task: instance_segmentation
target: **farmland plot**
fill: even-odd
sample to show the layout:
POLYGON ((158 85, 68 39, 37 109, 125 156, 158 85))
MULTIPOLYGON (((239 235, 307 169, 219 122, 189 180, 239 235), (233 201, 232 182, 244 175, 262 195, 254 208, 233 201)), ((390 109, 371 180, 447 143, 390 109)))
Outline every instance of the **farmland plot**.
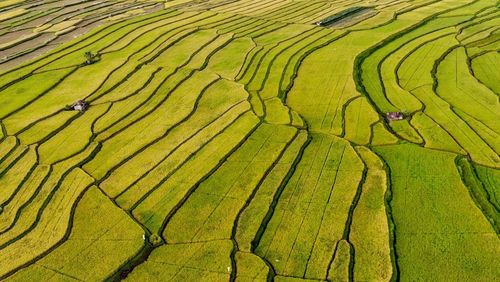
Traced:
POLYGON ((47 280, 136 281, 499 281, 500 113, 498 65, 500 12, 497 0, 309 1, 269 0, 119 0, 7 1, 0 2, 0 279, 8 281, 47 280), (87 108, 77 112, 72 104, 79 100, 89 103, 87 108))

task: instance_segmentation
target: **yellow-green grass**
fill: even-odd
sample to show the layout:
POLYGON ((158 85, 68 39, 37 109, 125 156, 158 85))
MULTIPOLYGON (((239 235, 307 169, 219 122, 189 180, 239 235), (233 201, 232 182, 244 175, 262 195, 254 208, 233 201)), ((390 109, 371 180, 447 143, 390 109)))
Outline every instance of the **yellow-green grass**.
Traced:
POLYGON ((274 281, 281 282, 312 282, 317 281, 319 280, 312 279, 296 278, 298 277, 282 276, 278 275, 274 277, 274 281))
POLYGON ((377 14, 362 21, 346 29, 351 30, 356 30, 369 29, 375 26, 379 26, 388 23, 394 19, 395 14, 403 9, 403 8, 411 6, 411 3, 404 1, 399 2, 384 2, 379 5, 375 7, 377 14))
POLYGON ((237 269, 236 281, 264 281, 268 278, 269 268, 263 260, 254 254, 245 252, 237 252, 235 256, 236 263, 237 269))
POLYGON ((388 211, 385 205, 387 190, 387 176, 382 161, 373 153, 365 147, 356 147, 357 151, 367 166, 367 172, 364 183, 361 188, 361 194, 353 214, 352 222, 350 227, 349 240, 353 246, 355 257, 354 269, 353 272, 355 281, 390 281, 393 271, 391 258, 390 231, 388 220, 388 211))
MULTIPOLYGON (((16 137, 12 136, 8 136, 0 142, 0 159, 3 163, 3 159, 6 158, 8 153, 15 148, 18 143, 18 141, 16 137)), ((0 163, 1 165, 1 161, 0 163)))
MULTIPOLYGON (((485 1, 471 1, 462 7, 458 9, 454 9, 445 13, 440 15, 439 17, 443 17, 462 16, 468 14, 479 16, 483 16, 492 12, 497 3, 493 0, 487 0, 485 1)), ((473 18, 472 21, 458 25, 460 26, 469 24, 477 18, 473 18)))
POLYGON ((99 118, 109 107, 109 105, 97 105, 99 106, 94 106, 88 109, 85 114, 80 116, 70 124, 49 139, 38 147, 39 163, 44 164, 51 164, 73 155, 84 149, 89 143, 93 134, 91 127, 95 120, 99 118))
POLYGON ((483 184, 477 174, 473 165, 465 158, 460 157, 455 160, 464 185, 469 189, 471 197, 487 219, 491 224, 497 234, 500 233, 500 214, 495 206, 495 202, 490 200, 490 196, 487 188, 483 184))
MULTIPOLYGON (((500 36, 500 31, 497 31, 491 34, 493 35, 483 40, 474 42, 474 44, 469 44, 471 45, 467 46, 467 51, 470 57, 475 57, 479 56, 488 52, 496 52, 499 48, 500 50, 500 40, 498 40, 500 36)), ((498 87, 494 86, 492 86, 496 89, 498 89, 498 87)), ((494 66, 497 63, 493 63, 494 66)), ((498 94, 497 90, 496 93, 498 94)))
POLYGON ((304 128, 305 127, 305 123, 303 118, 296 112, 292 110, 290 110, 291 114, 291 124, 296 127, 300 128, 304 128))
MULTIPOLYGON (((227 280, 328 281, 441 280, 494 280, 497 276, 498 231, 496 225, 499 150, 497 120, 498 92, 494 73, 498 51, 497 0, 451 0, 381 1, 371 3, 378 14, 348 28, 316 28, 313 22, 353 6, 366 6, 369 2, 315 3, 259 0, 192 2, 176 0, 165 5, 179 7, 108 22, 18 67, 0 70, 0 188, 0 260, 0 278, 8 272, 14 280, 111 280, 127 276, 131 280, 222 281, 227 280), (90 108, 83 113, 62 110, 80 98, 90 102, 90 108), (386 121, 386 111, 404 111, 404 121, 386 121), (101 54, 98 61, 88 66, 83 64, 85 51, 101 54), (17 274, 8 271, 23 266, 17 274)), ((121 0, 108 6, 75 11, 76 16, 50 21, 64 34, 67 21, 121 15, 150 1, 121 0)), ((27 9, 29 13, 4 22, 18 29, 46 15, 27 9)), ((20 3, 0 13, 26 7, 20 3)))
POLYGON ((370 105, 367 99, 363 97, 359 97, 349 103, 345 111, 345 133, 344 137, 349 140, 357 144, 368 144, 370 140, 371 132, 371 126, 377 122, 380 118, 370 105))
POLYGON ((500 151, 500 135, 496 132, 500 132, 486 125, 482 122, 475 116, 470 115, 456 108, 452 110, 473 129, 482 139, 485 142, 498 154, 500 151))
POLYGON ((108 69, 109 76, 95 93, 92 93, 92 99, 100 96, 108 91, 119 82, 135 71, 139 65, 144 63, 149 62, 155 58, 163 48, 167 48, 170 47, 184 37, 194 32, 194 29, 189 29, 181 28, 178 26, 168 26, 161 29, 154 30, 153 34, 148 34, 148 37, 134 41, 125 48, 117 52, 108 53, 101 56, 101 63, 105 61, 118 63, 112 68, 108 69), (166 45, 166 47, 162 47, 162 45, 166 45))
MULTIPOLYGON (((198 151, 203 150, 204 146, 232 124, 245 112, 249 110, 249 105, 246 103, 242 103, 212 124, 207 126, 192 138, 170 150, 161 154, 165 156, 158 164, 153 166, 151 170, 147 171, 139 171, 145 173, 136 179, 126 177, 123 182, 117 181, 114 174, 112 173, 109 181, 105 181, 105 188, 112 195, 116 195, 120 192, 117 198, 117 203, 124 208, 129 209, 133 207, 138 201, 150 191, 168 179, 168 177, 183 165, 187 161, 195 155, 198 151), (129 184, 128 188, 122 184, 129 184)), ((119 171, 126 174, 129 170, 119 171)), ((167 139, 163 142, 159 142, 158 144, 170 141, 167 139)), ((133 164, 137 159, 132 159, 133 164)), ((132 177, 136 174, 131 174, 132 177)))
POLYGON ((272 46, 273 45, 268 45, 260 46, 256 45, 247 54, 244 62, 236 78, 238 82, 246 85, 251 81, 254 74, 255 74, 260 62, 272 46))
POLYGON ((273 9, 273 10, 264 16, 268 19, 275 20, 280 20, 280 17, 285 16, 288 14, 290 14, 299 10, 304 9, 307 7, 304 3, 300 2, 289 2, 289 5, 286 6, 279 9, 273 9))
POLYGON ((124 48, 138 38, 144 34, 152 31, 153 30, 183 19, 196 15, 198 13, 182 13, 178 11, 172 11, 168 13, 153 21, 144 21, 145 25, 141 25, 140 27, 133 29, 117 42, 106 48, 102 50, 104 53, 116 51, 120 50, 124 48))
MULTIPOLYGON (((353 65, 357 54, 361 52, 372 45, 372 42, 377 42, 411 24, 411 22, 417 21, 421 15, 409 21, 397 21, 390 24, 373 30, 353 32, 348 35, 341 38, 307 57, 302 64, 293 87, 288 95, 287 102, 303 116, 305 117, 312 129, 318 128, 324 121, 323 116, 327 114, 336 117, 341 110, 344 103, 350 99, 359 95, 352 77, 352 69, 346 68, 332 68, 331 61, 335 61, 337 65, 353 65), (343 93, 339 95, 330 95, 333 93, 343 93), (343 46, 350 46, 350 48, 343 48, 343 46), (358 40, 358 38, 364 38, 364 40, 358 40), (319 115, 319 111, 325 114, 319 115), (333 100, 332 104, 327 102, 333 100), (337 101, 332 99, 337 98, 337 101)), ((341 129, 342 119, 338 117, 334 125, 330 122, 326 124, 329 127, 324 126, 326 131, 336 134, 341 134, 341 129)), ((406 14, 410 16, 412 12, 406 14)))
POLYGON ((268 74, 263 67, 269 65, 277 54, 282 50, 293 44, 295 40, 299 40, 304 38, 312 32, 312 27, 305 25, 287 25, 272 32, 264 34, 253 39, 258 46, 264 46, 263 50, 260 54, 265 56, 258 60, 254 60, 253 68, 250 72, 251 77, 248 85, 250 90, 257 90, 261 89, 263 81, 268 74), (258 68, 258 72, 256 68, 258 68))
MULTIPOLYGON (((148 34, 154 30, 185 19, 191 17, 198 15, 200 13, 182 13, 179 11, 172 11, 172 10, 152 20, 148 20, 142 21, 142 24, 126 33, 120 40, 102 50, 105 53, 117 51, 127 47, 131 43, 139 38, 144 34, 148 34)), ((124 22, 131 22, 129 20, 124 22)))
MULTIPOLYGON (((116 57, 125 57, 130 56, 131 58, 126 66, 122 68, 122 73, 113 74, 119 77, 133 70, 134 66, 139 62, 150 62, 162 54, 161 52, 170 48, 184 38, 192 34, 196 31, 197 28, 189 27, 190 21, 200 20, 196 17, 192 19, 181 20, 152 30, 136 38, 125 47, 113 52, 106 53, 105 55, 116 57)), ((202 19, 206 17, 206 15, 200 16, 202 19)))
POLYGON ((0 195, 0 206, 4 206, 7 201, 15 194, 19 186, 28 175, 35 164, 37 160, 36 152, 34 146, 31 146, 25 154, 21 156, 21 158, 14 163, 12 165, 9 169, 4 172, 0 178, 0 187, 2 187, 0 195))
POLYGON ((64 280, 70 278, 84 280, 101 280, 110 276, 114 271, 138 252, 144 243, 142 238, 143 230, 124 212, 118 208, 93 185, 79 201, 73 214, 69 237, 46 256, 18 272, 10 278, 14 281, 37 280, 64 280))
POLYGON ((0 213, 0 232, 4 232, 15 220, 16 215, 22 207, 24 205, 29 201, 37 189, 41 184, 45 178, 49 173, 49 166, 38 166, 33 169, 33 171, 29 177, 22 185, 19 190, 16 194, 9 202, 2 205, 2 213, 0 213))
POLYGON ((265 21, 265 20, 259 25, 260 24, 254 25, 251 29, 247 28, 241 31, 236 35, 239 37, 244 37, 257 38, 265 34, 271 33, 278 29, 283 27, 287 25, 284 23, 273 22, 265 21))
POLYGON ((175 15, 174 17, 159 21, 150 26, 146 26, 146 30, 139 34, 135 31, 124 38, 125 42, 119 41, 117 46, 112 45, 106 54, 113 56, 130 56, 132 49, 135 54, 129 63, 133 65, 136 60, 140 59, 144 61, 149 60, 157 56, 157 52, 168 46, 184 36, 194 31, 195 27, 193 25, 194 23, 201 24, 205 21, 214 21, 218 19, 217 17, 212 18, 210 13, 202 13, 188 17, 188 15, 175 15), (131 39, 131 34, 135 35, 131 39))
MULTIPOLYGON (((101 187, 109 194, 115 196, 124 189, 130 185, 142 175, 146 173, 151 174, 153 169, 160 171, 162 175, 167 171, 167 167, 174 167, 173 163, 180 163, 204 143, 227 126, 233 121, 242 113, 248 109, 248 103, 241 103, 246 99, 247 94, 241 85, 225 80, 221 80, 210 87, 200 101, 196 111, 189 119, 173 128, 168 135, 157 142, 149 146, 137 157, 133 158, 122 165, 115 171, 103 182, 101 187), (198 146, 188 146, 188 143, 194 143, 190 140, 198 140, 198 146), (166 165, 165 158, 172 156, 170 165, 166 165), (189 148, 189 150, 181 149, 181 145, 184 148, 189 148), (177 151, 185 154, 173 153, 177 151), (165 162, 160 166, 159 162, 165 162)), ((153 178, 159 179, 161 175, 157 175, 153 178)), ((139 182, 138 187, 142 186, 139 182)))
POLYGON ((27 106, 18 111, 4 120, 5 125, 10 135, 18 132, 30 124, 45 116, 56 113, 58 111, 62 110, 65 106, 73 103, 77 100, 84 98, 98 88, 102 82, 106 79, 106 75, 113 69, 122 63, 121 60, 114 60, 104 64, 96 63, 95 64, 79 68, 59 84, 56 88, 52 88, 50 91, 27 106))
MULTIPOLYGON (((33 230, 24 236, 18 237, 14 241, 10 241, 9 244, 4 246, 0 255, 0 260, 2 266, 0 269, 0 275, 2 276, 12 271, 29 262, 34 258, 48 251, 64 237, 68 226, 72 211, 80 195, 93 181, 89 176, 79 169, 73 169, 61 183, 58 191, 47 205, 34 226, 33 230)), ((2 243, 5 244, 4 239, 2 243)))
POLYGON ((296 111, 306 119, 311 130, 319 131, 323 131, 334 134, 342 134, 342 107, 349 99, 358 95, 354 89, 347 89, 348 81, 350 79, 349 75, 338 75, 332 74, 330 75, 320 74, 318 70, 321 66, 320 56, 314 55, 321 53, 325 50, 324 54, 328 53, 326 48, 312 54, 310 58, 315 57, 317 61, 309 63, 300 68, 306 73, 302 76, 300 71, 294 87, 291 90, 287 97, 287 103, 296 111), (326 85, 326 87, 318 87, 318 85, 326 85), (311 72, 306 72, 308 68, 311 72), (332 95, 332 93, 337 93, 337 95, 332 95))
POLYGON ((4 118, 8 115, 19 109, 35 99, 41 94, 46 92, 59 83, 60 79, 71 73, 72 69, 65 69, 49 71, 34 75, 15 84, 1 91, 0 92, 0 102, 3 106, 0 110, 0 117, 4 118))
POLYGON ((424 141, 417 131, 410 125, 409 121, 404 119, 405 120, 397 120, 388 122, 388 124, 395 133, 399 137, 402 139, 415 143, 420 143, 424 142, 424 141))
POLYGON ((202 30, 190 35, 162 53, 150 63, 162 67, 166 66, 177 67, 183 64, 187 63, 188 59, 195 53, 201 49, 205 44, 208 44, 214 40, 216 36, 216 30, 212 29, 207 30, 202 30))
POLYGON ((156 189, 132 211, 136 218, 154 232, 160 231, 164 219, 174 208, 188 193, 193 186, 194 186, 218 164, 239 143, 259 124, 259 119, 249 112, 240 118, 231 126, 204 147, 156 189))
POLYGON ((243 209, 240 217, 237 223, 235 238, 240 250, 246 252, 250 252, 255 238, 259 232, 263 232, 261 225, 266 218, 266 215, 270 213, 272 208, 272 203, 278 199, 281 193, 280 188, 284 185, 289 172, 293 167, 297 158, 307 142, 307 133, 304 131, 300 131, 293 141, 260 185, 254 197, 247 207, 243 209))
POLYGON ((260 19, 255 19, 244 17, 237 17, 239 18, 226 22, 219 27, 219 33, 223 34, 229 32, 234 33, 235 37, 242 37, 255 30, 259 28, 265 29, 268 26, 273 24, 260 19))
POLYGON ((252 110, 257 116, 262 118, 265 114, 264 109, 264 102, 260 97, 257 92, 253 91, 249 91, 250 96, 248 99, 249 103, 250 102, 252 109, 252 110))
POLYGON ((352 266, 352 245, 348 241, 344 240, 339 240, 335 248, 334 256, 328 270, 328 280, 337 282, 353 280, 350 274, 350 270, 352 266))
POLYGON ((172 243, 205 241, 219 239, 230 239, 234 221, 237 219, 238 214, 269 169, 273 167, 275 161, 296 133, 296 129, 292 127, 262 124, 218 169, 197 187, 184 204, 175 214, 167 225, 164 233, 167 241, 172 243))
POLYGON ((269 38, 265 38, 277 33, 275 32, 264 35, 255 39, 256 43, 260 45, 264 45, 266 50, 265 55, 259 62, 258 68, 252 77, 248 84, 248 90, 261 90, 266 79, 269 73, 268 69, 274 61, 276 56, 299 41, 307 37, 314 30, 310 27, 306 26, 295 26, 296 30, 289 31, 285 29, 280 37, 276 36, 269 38))
POLYGON ((491 37, 494 32, 498 31, 498 23, 500 23, 497 19, 496 21, 491 21, 491 26, 481 26, 481 29, 479 30, 475 33, 471 35, 460 41, 463 45, 472 45, 479 42, 483 42, 491 37))
POLYGON ((172 69, 161 69, 150 82, 135 95, 121 101, 115 102, 108 113, 101 119, 97 122, 95 127, 97 135, 96 140, 100 141, 106 140, 128 128, 128 127, 144 118, 151 112, 155 110, 170 94, 177 87, 187 79, 193 75, 192 71, 181 69, 176 71, 172 69))
POLYGON ((288 22, 296 22, 306 24, 310 24, 315 22, 311 22, 311 16, 316 16, 322 13, 325 13, 325 11, 333 6, 339 7, 341 5, 335 4, 337 5, 331 5, 333 4, 329 2, 327 3, 317 3, 320 4, 316 6, 310 5, 314 9, 306 9, 309 5, 305 7, 304 8, 304 12, 300 9, 294 13, 290 15, 293 15, 291 16, 287 15, 283 20, 285 20, 288 22))
POLYGON ((4 157, 0 163, 0 175, 4 174, 25 155, 25 153, 29 150, 28 147, 22 145, 20 146, 16 146, 8 155, 4 157))
POLYGON ((363 84, 370 97, 381 111, 385 112, 394 111, 413 111, 421 108, 421 103, 406 90, 401 88, 397 77, 394 71, 409 52, 420 45, 439 36, 453 32, 454 28, 446 28, 468 18, 469 17, 462 17, 458 18, 439 18, 427 23, 421 27, 402 36, 390 41, 370 54, 363 62, 362 69, 362 74, 363 84), (442 29, 437 31, 434 29, 442 29))
POLYGON ((212 73, 204 72, 198 72, 189 79, 183 83, 169 95, 167 100, 161 104, 151 113, 131 126, 127 127, 112 138, 105 142, 101 150, 92 161, 85 165, 86 170, 97 179, 101 179, 109 169, 128 157, 134 152, 147 144, 156 138, 161 137, 164 132, 195 110, 199 98, 203 93, 206 86, 214 82, 218 77, 212 73), (136 137, 137 133, 141 133, 141 138, 136 137))
POLYGON ((425 147, 453 152, 461 154, 467 154, 453 139, 448 132, 447 132, 438 124, 432 120, 429 116, 421 112, 419 112, 412 116, 410 123, 419 132, 425 141, 425 147))
POLYGON ((320 2, 318 3, 316 2, 305 4, 298 2, 301 4, 297 7, 288 11, 277 10, 274 16, 268 18, 277 21, 282 21, 291 23, 296 22, 302 22, 302 19, 312 12, 317 12, 323 10, 329 4, 320 2))
POLYGON ((234 35, 231 33, 227 33, 222 35, 218 35, 214 40, 205 46, 200 51, 196 53, 186 65, 185 68, 190 69, 200 69, 205 67, 207 58, 213 54, 217 50, 223 47, 230 42, 234 35))
POLYGON ((230 20, 220 24, 218 27, 218 33, 220 34, 233 33, 246 30, 250 28, 251 30, 255 25, 256 27, 259 20, 245 17, 236 17, 232 16, 234 17, 230 17, 230 20))
POLYGON ((289 4, 285 1, 274 1, 270 3, 266 1, 254 1, 244 0, 242 1, 234 2, 227 5, 216 7, 213 9, 219 12, 235 13, 240 14, 246 14, 256 16, 267 11, 273 10, 277 8, 273 5, 283 6, 281 5, 289 4))
POLYGON ((463 280, 493 280, 499 275, 498 264, 500 244, 496 233, 471 198, 467 189, 463 184, 455 164, 455 154, 420 148, 414 145, 393 145, 374 148, 390 166, 392 198, 390 204, 395 225, 396 249, 401 280, 410 280, 414 277, 436 281, 463 280), (424 259, 432 256, 432 260, 424 259))
POLYGON ((500 22, 500 20, 498 17, 498 12, 495 12, 492 14, 479 17, 463 26, 460 33, 457 35, 457 39, 463 44, 467 44, 484 37, 484 33, 486 33, 486 36, 493 30, 497 27, 500 22))
POLYGON ((398 142, 398 138, 396 137, 387 130, 381 122, 379 122, 372 126, 372 137, 371 144, 374 145, 381 145, 394 144, 398 142))
POLYGON ((265 101, 264 99, 265 118, 266 121, 273 124, 289 124, 293 121, 291 121, 290 109, 286 106, 283 103, 279 98, 274 97, 265 101))
MULTIPOLYGON (((464 48, 457 48, 447 54, 437 69, 437 77, 438 81, 437 94, 454 107, 464 112, 469 115, 473 115, 473 117, 495 132, 500 132, 500 124, 497 123, 500 116, 500 103, 496 94, 482 84, 478 83, 476 79, 471 75, 467 65, 467 55, 464 48)), ((497 153, 500 152, 500 143, 497 147, 497 153)))
POLYGON ((13 80, 31 73, 37 70, 48 70, 71 66, 83 62, 83 54, 86 50, 95 52, 99 51, 118 40, 123 36, 129 33, 141 25, 146 25, 151 22, 158 20, 157 18, 169 13, 169 11, 161 11, 150 15, 142 16, 122 22, 106 25, 96 29, 80 38, 74 39, 63 45, 56 48, 44 56, 34 60, 22 67, 0 74, 2 85, 5 85, 13 80), (111 34, 114 36, 106 36, 111 34))
POLYGON ((421 45, 401 61, 397 73, 399 84, 405 89, 411 92, 415 89, 417 89, 422 86, 432 84, 433 80, 431 74, 436 60, 451 47, 459 43, 455 39, 454 35, 448 35, 425 43, 421 45))
POLYGON ((251 39, 245 38, 238 38, 233 40, 222 49, 216 53, 211 57, 207 67, 207 69, 214 72, 227 79, 234 80, 240 69, 244 61, 246 54, 256 45, 251 39), (229 60, 227 58, 233 58, 229 60))
POLYGON ((425 86, 412 91, 426 106, 425 113, 430 117, 451 135, 454 139, 471 157, 475 162, 490 166, 497 166, 500 159, 490 146, 489 144, 485 143, 477 133, 473 131, 467 123, 458 116, 450 109, 448 104, 438 97, 432 90, 431 86, 425 86))
POLYGON ((264 52, 264 46, 256 46, 250 50, 247 54, 245 59, 241 67, 239 72, 235 78, 235 80, 239 82, 240 83, 246 84, 250 80, 253 73, 249 70, 254 69, 260 56, 263 56, 264 52), (245 79, 245 81, 242 80, 245 79))
POLYGON ((331 3, 327 6, 323 7, 319 12, 313 13, 302 19, 301 20, 302 23, 313 24, 324 19, 324 18, 334 14, 341 11, 345 9, 345 7, 350 5, 350 2, 347 2, 341 3, 340 2, 335 4, 331 3))
POLYGON ((215 240, 217 241, 183 244, 177 244, 161 246, 152 252, 147 261, 137 267, 127 278, 128 281, 147 280, 151 281, 156 280, 164 280, 171 279, 179 281, 224 281, 229 280, 232 264, 231 266, 230 254, 233 244, 230 240, 215 240))
POLYGON ((500 55, 496 52, 490 52, 475 58, 472 61, 472 68, 474 72, 474 76, 482 83, 492 90, 497 94, 500 94, 500 86, 497 81, 500 81, 500 74, 496 71, 500 66, 500 55))
POLYGON ((378 52, 386 53, 385 58, 380 64, 380 80, 382 85, 385 89, 385 94, 391 103, 398 109, 404 112, 411 112, 422 108, 422 103, 407 91, 400 86, 395 72, 402 58, 423 43, 433 40, 443 35, 453 33, 454 27, 443 28, 457 22, 463 18, 451 18, 454 20, 439 20, 433 21, 422 27, 402 37, 391 42, 378 52), (437 27, 442 28, 433 32, 429 31, 437 27), (387 54, 390 50, 394 53, 387 54), (399 48, 392 50, 392 48, 399 48))
POLYGON ((329 262, 336 244, 342 237, 351 204, 356 192, 363 168, 363 164, 359 159, 349 143, 340 139, 320 134, 312 134, 312 141, 305 150, 304 154, 293 175, 286 185, 269 223, 257 248, 256 253, 266 258, 273 266, 277 274, 319 279, 326 279, 329 262))
POLYGON ((482 183, 487 192, 489 201, 495 206, 497 210, 500 210, 500 171, 487 167, 476 165, 475 168, 475 173, 482 183))
MULTIPOLYGON (((130 124, 142 116, 146 112, 158 104, 161 99, 154 100, 155 95, 160 97, 160 93, 165 95, 168 94, 168 90, 173 88, 178 82, 183 80, 188 74, 185 72, 179 72, 174 74, 175 70, 168 68, 163 69, 156 69, 149 79, 144 81, 135 88, 130 88, 126 91, 121 92, 126 96, 119 100, 113 102, 108 112, 102 117, 97 120, 94 128, 97 135, 97 140, 104 140, 124 129, 130 124)), ((97 100, 94 104, 100 104, 97 100)), ((107 96, 107 95, 101 97, 103 98, 107 96)))
POLYGON ((292 57, 287 64, 284 72, 280 82, 280 91, 284 92, 289 91, 293 83, 298 71, 298 67, 302 60, 309 54, 313 51, 327 45, 339 37, 347 33, 340 31, 333 31, 324 36, 319 38, 312 42, 311 46, 303 49, 292 57))
MULTIPOLYGON (((122 100, 139 91, 143 91, 143 87, 149 79, 152 79, 153 75, 158 75, 157 72, 159 72, 159 68, 154 66, 148 65, 143 65, 138 71, 134 73, 122 83, 112 90, 105 95, 99 97, 92 101, 94 103, 118 102, 122 100)), ((169 70, 167 67, 167 72, 169 70)))
POLYGON ((310 46, 313 46, 315 41, 329 34, 331 32, 327 30, 314 30, 315 32, 305 37, 301 37, 300 41, 294 42, 294 44, 281 51, 274 59, 267 72, 267 77, 260 92, 260 94, 263 98, 267 98, 279 96, 282 96, 280 90, 280 84, 283 74, 283 72, 289 63, 289 61, 292 57, 296 57, 298 53, 302 52, 310 46))
MULTIPOLYGON (((3 245, 16 238, 27 230, 33 225, 38 222, 37 215, 46 205, 45 201, 51 197, 55 196, 60 183, 71 169, 87 158, 97 146, 97 144, 92 144, 83 152, 76 156, 55 165, 50 169, 50 174, 45 181, 41 181, 39 177, 45 177, 44 172, 47 168, 41 165, 40 174, 37 174, 37 178, 32 182, 26 182, 26 188, 29 193, 22 193, 20 201, 25 203, 12 224, 11 223, 12 219, 8 219, 8 224, 2 223, 3 227, 0 239, 0 244, 3 245), (35 185, 42 182, 41 186, 35 185)), ((81 175, 81 181, 86 181, 91 178, 78 169, 74 169, 73 176, 81 175)), ((65 197, 64 192, 56 197, 65 197)), ((15 209, 20 208, 15 206, 15 209)))
POLYGON ((55 115, 41 120, 37 122, 33 125, 19 134, 17 136, 22 144, 33 144, 39 142, 50 135, 63 126, 71 119, 79 113, 75 111, 62 111, 55 115))

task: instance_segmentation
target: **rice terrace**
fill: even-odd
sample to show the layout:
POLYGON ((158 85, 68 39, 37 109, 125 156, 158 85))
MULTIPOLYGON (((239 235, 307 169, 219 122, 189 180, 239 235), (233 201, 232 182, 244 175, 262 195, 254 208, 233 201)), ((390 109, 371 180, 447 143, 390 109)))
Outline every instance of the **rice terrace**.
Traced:
POLYGON ((500 281, 500 0, 20 0, 0 0, 0 281, 500 281))

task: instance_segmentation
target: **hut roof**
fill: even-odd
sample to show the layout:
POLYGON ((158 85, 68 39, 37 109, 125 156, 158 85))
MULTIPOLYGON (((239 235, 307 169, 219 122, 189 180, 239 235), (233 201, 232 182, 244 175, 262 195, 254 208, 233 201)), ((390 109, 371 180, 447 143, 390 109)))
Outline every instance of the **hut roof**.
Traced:
POLYGON ((89 107, 89 103, 85 101, 81 100, 76 101, 71 107, 73 110, 84 111, 89 107))
POLYGON ((402 120, 404 117, 402 112, 388 112, 386 115, 387 119, 390 120, 402 120))

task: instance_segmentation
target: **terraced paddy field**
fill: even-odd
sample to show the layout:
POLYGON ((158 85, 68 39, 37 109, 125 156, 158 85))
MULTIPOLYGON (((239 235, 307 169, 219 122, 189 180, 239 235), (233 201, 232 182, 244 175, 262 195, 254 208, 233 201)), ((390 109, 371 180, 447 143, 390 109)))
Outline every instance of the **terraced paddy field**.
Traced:
POLYGON ((73 0, 3 0, 0 5, 0 277, 4 281, 100 281, 105 280, 164 281, 500 281, 500 71, 500 2, 495 0, 181 0, 164 1, 144 0, 93 1, 73 0), (89 104, 85 111, 73 111, 70 106, 79 99, 89 104), (404 116, 400 119, 387 119, 389 111, 404 116))

